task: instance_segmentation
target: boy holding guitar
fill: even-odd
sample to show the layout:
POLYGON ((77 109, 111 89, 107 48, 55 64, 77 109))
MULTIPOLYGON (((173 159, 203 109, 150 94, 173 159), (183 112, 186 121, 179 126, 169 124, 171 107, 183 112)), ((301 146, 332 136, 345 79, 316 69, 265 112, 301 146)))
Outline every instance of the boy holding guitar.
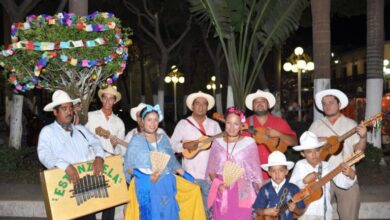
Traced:
POLYGON ((303 213, 304 203, 301 201, 295 204, 294 202, 290 202, 290 200, 295 194, 299 192, 299 187, 289 182, 286 178, 289 171, 294 167, 294 162, 287 161, 285 155, 279 151, 275 151, 269 155, 268 164, 262 164, 261 166, 271 177, 271 181, 267 183, 260 189, 253 207, 259 217, 255 220, 270 219, 275 219, 292 220, 295 214, 299 216, 303 213))
MULTIPOLYGON (((248 117, 246 122, 250 128, 263 128, 265 132, 265 135, 260 135, 266 138, 278 138, 280 142, 287 146, 294 146, 297 142, 297 137, 295 131, 292 130, 289 125, 285 120, 270 113, 270 109, 274 107, 276 100, 273 94, 269 92, 266 92, 261 90, 257 90, 257 92, 248 95, 245 100, 245 104, 248 109, 254 112, 253 116, 248 117)), ((256 138, 257 133, 254 137, 258 146, 259 156, 261 163, 266 163, 269 155, 271 151, 269 146, 268 146, 262 141, 256 138)), ((262 171, 263 179, 265 180, 269 179, 267 172, 262 171)), ((276 148, 278 150, 283 152, 283 150, 276 148)), ((251 135, 247 133, 246 135, 251 135)))
MULTIPOLYGON (((309 131, 305 131, 300 138, 300 143, 301 145, 293 147, 294 150, 301 152, 301 156, 305 158, 297 162, 290 178, 290 182, 295 184, 302 189, 306 186, 326 176, 339 164, 332 164, 322 160, 320 156, 321 148, 326 142, 324 141, 319 141, 317 136, 313 133, 309 131)), ((330 193, 330 184, 328 181, 321 189, 324 191, 317 190, 317 194, 311 196, 312 201, 305 201, 305 205, 308 206, 304 214, 298 219, 303 220, 314 220, 316 219, 321 220, 325 219, 330 220, 332 219, 332 209, 330 193)), ((337 187, 344 189, 349 189, 356 181, 356 176, 354 171, 350 166, 345 163, 341 163, 342 165, 341 172, 330 179, 337 187)))
MULTIPOLYGON (((326 116, 313 122, 309 130, 318 136, 322 140, 326 140, 328 137, 333 136, 339 137, 350 130, 355 129, 351 136, 345 139, 340 153, 329 158, 328 162, 332 164, 339 164, 351 156, 355 151, 359 150, 364 151, 367 141, 367 129, 363 123, 357 125, 356 122, 344 116, 341 112, 348 104, 348 98, 342 91, 335 89, 329 89, 318 92, 315 96, 315 102, 318 109, 322 111, 326 116)), ((341 219, 358 219, 360 204, 360 192, 358 183, 356 182, 351 189, 346 190, 338 188, 334 183, 331 183, 330 189, 331 193, 331 199, 334 195, 337 200, 338 213, 341 219)))

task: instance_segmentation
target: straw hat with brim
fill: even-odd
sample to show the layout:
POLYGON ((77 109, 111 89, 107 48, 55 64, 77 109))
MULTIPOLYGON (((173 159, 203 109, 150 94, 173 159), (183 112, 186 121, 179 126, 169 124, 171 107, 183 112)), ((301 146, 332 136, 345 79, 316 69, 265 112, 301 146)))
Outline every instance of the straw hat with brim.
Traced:
POLYGON ((186 100, 186 104, 188 108, 192 111, 193 111, 192 106, 195 99, 201 97, 206 99, 208 103, 208 110, 212 109, 213 108, 215 104, 215 100, 214 100, 213 96, 210 95, 206 93, 199 91, 200 92, 190 94, 187 98, 186 100))
POLYGON ((132 107, 130 111, 130 115, 132 119, 132 120, 137 121, 137 112, 140 112, 145 106, 146 108, 146 104, 144 103, 139 103, 139 105, 133 108, 132 107))
POLYGON ((58 90, 54 92, 52 96, 52 102, 48 104, 44 107, 44 111, 48 112, 53 111, 53 108, 62 104, 69 103, 76 104, 80 102, 80 100, 79 98, 75 99, 71 99, 69 95, 64 91, 60 90, 58 90))
POLYGON ((294 162, 286 160, 286 156, 281 152, 279 151, 275 151, 271 153, 268 158, 268 162, 267 164, 263 164, 262 163, 261 168, 267 171, 269 170, 269 167, 274 166, 286 166, 288 170, 292 169, 294 165, 294 162))
POLYGON ((326 141, 319 142, 317 135, 312 132, 308 131, 307 131, 303 133, 300 138, 300 145, 294 147, 292 148, 296 151, 300 151, 312 149, 318 148, 323 146, 326 142, 326 141))
POLYGON ((258 90, 254 93, 248 94, 245 100, 245 104, 248 109, 253 111, 253 100, 257 98, 263 97, 263 98, 267 99, 269 107, 270 108, 274 107, 274 106, 276 102, 275 96, 272 93, 263 91, 262 90, 258 90))
POLYGON ((102 99, 102 95, 105 94, 110 94, 115 96, 116 98, 115 103, 116 103, 121 100, 121 94, 112 86, 107 86, 106 88, 102 89, 101 88, 98 92, 98 96, 101 100, 102 99))
POLYGON ((318 92, 315 96, 315 101, 316 105, 319 110, 323 111, 322 101, 323 97, 328 96, 334 96, 338 98, 340 102, 340 110, 344 109, 348 104, 349 103, 348 98, 346 95, 346 94, 339 90, 335 89, 327 89, 329 90, 325 90, 318 92))

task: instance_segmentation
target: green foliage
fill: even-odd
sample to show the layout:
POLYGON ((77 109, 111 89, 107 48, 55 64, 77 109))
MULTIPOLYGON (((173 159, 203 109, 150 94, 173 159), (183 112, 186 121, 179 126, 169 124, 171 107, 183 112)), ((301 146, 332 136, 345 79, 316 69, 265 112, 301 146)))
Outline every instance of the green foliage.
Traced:
POLYGON ((240 109, 245 109, 244 97, 251 92, 257 77, 261 70, 263 63, 269 52, 275 46, 280 46, 290 35, 294 31, 298 28, 300 16, 308 4, 308 0, 249 0, 245 1, 227 0, 187 0, 190 4, 190 10, 196 17, 199 23, 204 26, 212 24, 219 39, 225 56, 229 74, 229 84, 232 85, 235 103, 240 109))
POLYGON ((40 164, 37 157, 37 153, 35 148, 23 148, 19 150, 9 147, 3 146, 1 147, 0 148, 0 162, 1 172, 14 172, 20 170, 30 170, 36 168, 37 170, 40 166, 40 164))
POLYGON ((367 144, 367 146, 364 152, 365 156, 363 163, 366 163, 368 166, 373 167, 379 167, 381 161, 384 155, 383 154, 383 150, 373 146, 372 144, 367 144))

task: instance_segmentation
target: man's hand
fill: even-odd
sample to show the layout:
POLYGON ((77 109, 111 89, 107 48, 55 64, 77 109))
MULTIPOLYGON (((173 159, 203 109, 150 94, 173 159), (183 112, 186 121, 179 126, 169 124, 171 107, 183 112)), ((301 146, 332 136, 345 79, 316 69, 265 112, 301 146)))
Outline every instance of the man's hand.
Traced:
POLYGON ((69 178, 69 181, 74 184, 75 184, 79 182, 79 176, 77 170, 74 166, 70 164, 65 170, 65 171, 69 178))
POLYGON ((367 129, 363 122, 363 120, 357 127, 357 132, 361 139, 362 138, 367 138, 367 129))
POLYGON ((272 128, 268 127, 266 132, 267 136, 272 137, 279 137, 281 136, 281 132, 278 131, 272 128))
POLYGON ((104 163, 104 159, 100 157, 96 157, 92 165, 93 171, 94 171, 94 175, 98 175, 102 173, 103 165, 104 163))
POLYGON ((118 144, 118 141, 115 139, 110 139, 110 142, 114 149, 118 144))
POLYGON ((278 210, 275 206, 274 208, 270 208, 264 209, 264 215, 269 216, 277 216, 279 211, 279 208, 278 210))
POLYGON ((318 177, 318 173, 314 172, 313 172, 311 173, 310 173, 304 177, 303 182, 305 184, 307 184, 316 181, 314 180, 318 177))
POLYGON ((353 180, 355 178, 356 174, 354 170, 347 164, 345 162, 343 163, 342 164, 342 173, 346 176, 353 180))

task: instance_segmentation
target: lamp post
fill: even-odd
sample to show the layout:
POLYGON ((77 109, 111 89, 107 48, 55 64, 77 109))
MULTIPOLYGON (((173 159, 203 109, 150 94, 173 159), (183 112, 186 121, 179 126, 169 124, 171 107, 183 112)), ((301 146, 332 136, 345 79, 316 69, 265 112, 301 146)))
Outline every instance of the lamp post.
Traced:
MULTIPOLYGON (((217 84, 216 86, 216 76, 212 76, 211 79, 206 86, 207 90, 211 90, 212 89, 213 91, 213 95, 215 99, 217 84)), ((222 84, 220 84, 220 88, 222 88, 222 84)))
POLYGON ((299 107, 298 112, 298 121, 302 121, 302 113, 301 82, 301 74, 307 71, 311 71, 314 70, 314 64, 311 60, 309 56, 305 53, 304 52, 303 48, 299 47, 294 48, 294 53, 291 54, 286 63, 284 63, 283 68, 286 72, 293 71, 291 72, 297 73, 298 77, 298 103, 299 107))
POLYGON ((174 102, 174 121, 177 122, 177 112, 176 93, 176 84, 179 83, 184 83, 185 80, 184 75, 183 73, 179 71, 176 65, 171 66, 171 70, 168 74, 164 79, 165 82, 169 84, 170 83, 172 82, 173 84, 174 102))

